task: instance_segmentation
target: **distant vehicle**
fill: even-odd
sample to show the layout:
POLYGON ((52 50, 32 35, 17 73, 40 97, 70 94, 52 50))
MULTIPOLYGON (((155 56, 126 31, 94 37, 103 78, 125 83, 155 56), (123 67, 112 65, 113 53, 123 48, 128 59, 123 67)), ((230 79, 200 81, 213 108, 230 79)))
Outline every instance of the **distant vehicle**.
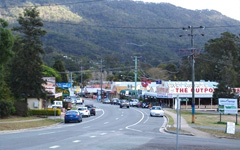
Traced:
POLYGON ((79 111, 75 110, 71 110, 67 111, 65 115, 64 120, 65 123, 72 122, 82 122, 82 115, 79 111))
POLYGON ((96 108, 92 105, 94 104, 89 104, 84 106, 87 107, 90 112, 90 115, 94 115, 95 117, 96 113, 96 108))
POLYGON ((90 117, 90 112, 87 107, 79 107, 78 110, 81 114, 82 113, 83 116, 90 117))
POLYGON ((162 116, 163 117, 164 116, 164 112, 162 108, 163 107, 157 106, 152 106, 150 110, 150 116, 162 116))
POLYGON ((104 98, 102 102, 104 104, 110 104, 110 99, 108 98, 104 98))
POLYGON ((117 105, 118 104, 118 100, 120 99, 117 98, 113 98, 111 101, 112 106, 113 105, 117 105))
POLYGON ((50 108, 62 108, 63 106, 63 105, 62 101, 55 101, 49 106, 47 107, 50 108))
POLYGON ((136 107, 137 107, 137 105, 139 101, 138 99, 131 99, 129 103, 131 105, 129 106, 136 107))
POLYGON ((121 100, 120 103, 120 108, 127 107, 125 108, 129 108, 130 107, 129 102, 128 100, 121 100))
POLYGON ((83 102, 83 98, 79 97, 77 97, 76 100, 76 104, 81 104, 82 105, 84 101, 83 102))

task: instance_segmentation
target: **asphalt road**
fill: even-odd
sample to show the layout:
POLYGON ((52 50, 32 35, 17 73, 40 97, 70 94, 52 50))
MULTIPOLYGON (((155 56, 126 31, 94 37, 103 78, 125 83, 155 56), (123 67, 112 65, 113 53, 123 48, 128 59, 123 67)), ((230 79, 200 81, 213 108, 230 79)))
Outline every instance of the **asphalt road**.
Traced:
MULTIPOLYGON (((129 149, 134 150, 172 150, 176 149, 176 136, 177 135, 159 132, 164 121, 164 117, 149 117, 149 109, 135 108, 126 108, 120 109, 118 105, 102 104, 92 100, 85 100, 85 104, 94 104, 97 108, 97 115, 87 118, 83 118, 83 122, 79 123, 69 123, 65 124, 63 123, 55 126, 39 129, 30 130, 22 132, 2 134, 0 136, 0 150, 49 150, 53 149, 60 150, 127 150, 129 149)), ((199 138, 191 136, 179 136, 179 150, 240 150, 240 145, 238 140, 210 138, 199 138)))

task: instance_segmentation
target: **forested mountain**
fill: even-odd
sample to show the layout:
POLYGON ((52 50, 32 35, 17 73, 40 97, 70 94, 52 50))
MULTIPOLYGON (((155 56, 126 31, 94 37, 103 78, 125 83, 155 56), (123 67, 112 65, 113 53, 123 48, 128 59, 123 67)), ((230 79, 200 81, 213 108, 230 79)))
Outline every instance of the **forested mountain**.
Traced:
POLYGON ((190 37, 186 36, 191 33, 181 29, 190 25, 195 27, 204 26, 204 30, 199 28, 194 30, 194 46, 197 48, 203 48, 206 41, 213 38, 219 37, 221 33, 227 31, 232 33, 239 34, 239 26, 240 22, 223 15, 217 11, 211 10, 189 10, 166 3, 161 3, 157 4, 153 3, 134 2, 129 0, 97 0, 93 1, 83 0, 13 0, 1 0, 0 5, 0 17, 8 21, 14 27, 18 14, 21 13, 24 6, 30 6, 34 5, 39 6, 40 15, 43 19, 45 28, 48 32, 46 36, 42 39, 46 47, 46 55, 44 59, 48 64, 53 63, 52 59, 60 54, 71 56, 75 56, 79 61, 84 59, 93 62, 99 62, 99 58, 108 59, 103 62, 110 67, 116 67, 120 64, 125 65, 133 64, 131 56, 142 56, 141 62, 154 66, 171 62, 177 63, 179 59, 178 52, 181 49, 190 48, 190 37), (110 60, 110 58, 115 61, 111 65, 107 64, 110 60), (204 37, 199 35, 204 33, 204 37), (180 39, 179 35, 183 35, 180 39))

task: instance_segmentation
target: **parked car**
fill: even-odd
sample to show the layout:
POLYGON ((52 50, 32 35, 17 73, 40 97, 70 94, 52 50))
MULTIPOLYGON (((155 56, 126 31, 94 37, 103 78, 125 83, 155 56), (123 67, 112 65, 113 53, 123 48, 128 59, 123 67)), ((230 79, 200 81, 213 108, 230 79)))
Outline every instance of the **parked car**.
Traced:
POLYGON ((88 108, 89 111, 90 109, 90 115, 94 115, 95 117, 96 113, 96 108, 92 105, 94 104, 89 104, 84 106, 88 108))
POLYGON ((62 108, 63 106, 63 105, 62 101, 53 101, 53 103, 52 104, 47 107, 49 108, 62 108))
POLYGON ((113 98, 111 101, 112 106, 113 105, 117 105, 118 104, 118 100, 120 99, 117 98, 113 98))
POLYGON ((89 111, 87 107, 79 107, 78 110, 81 114, 82 113, 83 116, 90 117, 90 109, 89 111))
POLYGON ((67 111, 65 115, 64 120, 65 123, 72 122, 82 122, 82 115, 79 111, 75 110, 71 110, 67 111))
POLYGON ((121 100, 120 104, 120 108, 124 108, 123 107, 129 108, 129 101, 127 100, 121 100))
POLYGON ((164 116, 164 112, 162 108, 163 107, 157 106, 152 106, 150 110, 150 116, 162 116, 163 117, 164 116))
POLYGON ((131 99, 129 103, 131 107, 137 107, 137 105, 139 101, 138 99, 131 99))
POLYGON ((104 103, 102 104, 110 104, 110 99, 108 98, 104 98, 102 102, 104 103))

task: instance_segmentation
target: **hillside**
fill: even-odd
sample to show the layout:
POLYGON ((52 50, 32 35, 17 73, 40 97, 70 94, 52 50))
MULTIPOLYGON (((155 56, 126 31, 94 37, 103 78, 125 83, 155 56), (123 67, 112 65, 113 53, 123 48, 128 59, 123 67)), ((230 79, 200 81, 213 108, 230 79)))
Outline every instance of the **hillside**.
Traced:
MULTIPOLYGON (((183 31, 182 28, 191 25, 196 27, 205 26, 205 30, 199 29, 194 30, 195 35, 194 39, 196 48, 203 48, 206 41, 210 39, 218 37, 223 32, 227 31, 232 33, 239 34, 239 27, 231 27, 231 26, 240 24, 240 22, 232 19, 214 10, 189 10, 169 4, 165 3, 156 4, 152 3, 135 2, 127 0, 114 1, 114 0, 92 2, 72 0, 13 0, 11 1, 3 0, 0 3, 2 7, 0 9, 0 17, 6 19, 13 25, 16 21, 16 17, 22 11, 22 7, 18 8, 14 6, 21 6, 38 5, 40 13, 48 33, 43 39, 45 46, 52 47, 55 51, 47 53, 47 58, 51 59, 59 53, 66 55, 72 55, 79 59, 83 58, 98 62, 100 58, 105 58, 109 56, 119 59, 120 64, 128 65, 133 63, 131 57, 135 55, 142 56, 141 62, 155 66, 161 63, 173 62, 178 63, 179 58, 178 53, 179 49, 190 48, 190 37, 186 36, 180 38, 179 35, 186 35, 190 33, 189 31, 183 31), (199 35, 203 33, 204 37, 199 35)), ((115 63, 112 67, 117 66, 115 63)))

